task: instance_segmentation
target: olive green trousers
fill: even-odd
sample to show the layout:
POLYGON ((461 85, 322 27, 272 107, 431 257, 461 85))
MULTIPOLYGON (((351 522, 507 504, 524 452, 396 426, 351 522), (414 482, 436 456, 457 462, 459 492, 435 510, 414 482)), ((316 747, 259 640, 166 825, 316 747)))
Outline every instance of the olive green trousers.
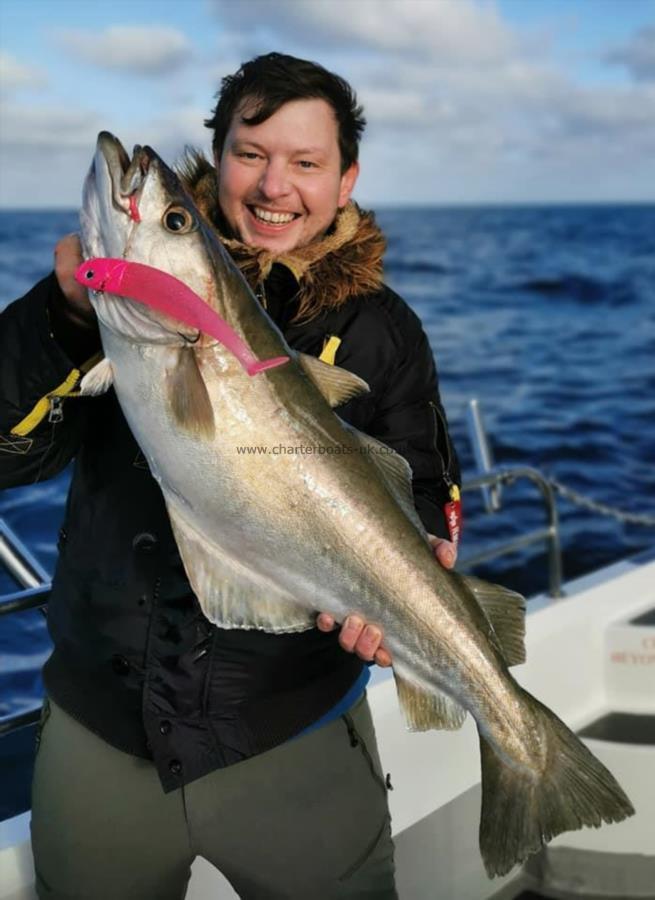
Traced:
POLYGON ((192 860, 200 855, 219 869, 243 900, 330 900, 336 898, 395 899, 393 850, 385 781, 380 764, 368 702, 363 696, 345 715, 322 727, 263 754, 212 773, 165 795, 152 762, 122 753, 94 735, 50 701, 45 710, 33 780, 32 839, 38 895, 41 900, 182 900, 186 894, 192 860))

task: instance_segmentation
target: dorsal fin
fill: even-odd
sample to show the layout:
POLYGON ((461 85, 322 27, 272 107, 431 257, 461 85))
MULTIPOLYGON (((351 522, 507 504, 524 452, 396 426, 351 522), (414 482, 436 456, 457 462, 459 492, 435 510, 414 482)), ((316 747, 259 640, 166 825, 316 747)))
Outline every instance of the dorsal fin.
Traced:
POLYGON ((367 383, 356 375, 342 368, 324 362, 308 354, 298 353, 298 361, 305 372, 325 398, 331 407, 336 407, 359 395, 367 393, 371 390, 367 383))
POLYGON ((526 601, 522 595, 505 587, 487 582, 474 576, 452 572, 451 577, 456 580, 463 589, 470 593, 486 615, 492 626, 503 656, 508 666, 524 664, 526 658, 525 643, 525 617, 526 601))
POLYGON ((396 501, 420 532, 427 535, 426 530, 415 508, 412 484, 412 470, 406 459, 386 444, 359 431, 352 429, 359 440, 367 456, 376 467, 396 501))

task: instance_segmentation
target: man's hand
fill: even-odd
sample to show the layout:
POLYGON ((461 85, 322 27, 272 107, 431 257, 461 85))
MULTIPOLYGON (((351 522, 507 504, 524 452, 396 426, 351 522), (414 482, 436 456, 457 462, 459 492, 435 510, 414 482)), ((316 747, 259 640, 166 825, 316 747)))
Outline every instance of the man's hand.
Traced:
MULTIPOLYGON (((389 667, 392 663, 391 656, 383 644, 383 632, 378 626, 368 624, 358 616, 352 615, 347 617, 341 627, 339 638, 340 647, 349 652, 355 652, 362 659, 368 661, 374 660, 380 667, 389 667)), ((456 562, 457 552, 456 545, 445 539, 428 534, 428 538, 438 562, 447 569, 453 568, 456 562)), ((317 618, 317 626, 321 631, 328 632, 338 627, 333 617, 326 613, 320 613, 317 618)))
POLYGON ((95 312, 88 298, 87 290, 75 280, 74 273, 83 260, 81 245, 78 234, 70 234, 59 240, 55 248, 55 274, 62 292, 67 301, 67 312, 75 319, 85 324, 92 324, 95 319, 95 312))

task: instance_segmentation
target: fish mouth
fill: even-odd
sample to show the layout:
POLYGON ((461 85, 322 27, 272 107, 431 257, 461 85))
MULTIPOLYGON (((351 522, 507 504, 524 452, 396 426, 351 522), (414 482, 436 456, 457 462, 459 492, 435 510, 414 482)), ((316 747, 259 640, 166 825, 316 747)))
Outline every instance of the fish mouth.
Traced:
POLYGON ((135 145, 131 159, 120 140, 108 131, 103 131, 98 134, 94 166, 96 176, 99 162, 103 160, 110 183, 112 204, 114 208, 125 213, 132 218, 137 217, 138 201, 151 165, 158 155, 150 148, 135 145))

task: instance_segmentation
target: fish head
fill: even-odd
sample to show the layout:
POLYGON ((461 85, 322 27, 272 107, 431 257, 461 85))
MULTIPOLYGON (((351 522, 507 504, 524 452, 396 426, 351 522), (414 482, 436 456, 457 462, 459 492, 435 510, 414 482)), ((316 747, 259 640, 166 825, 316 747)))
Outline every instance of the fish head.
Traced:
MULTIPOLYGON (((99 133, 95 155, 84 185, 82 210, 80 215, 82 248, 85 258, 108 258, 140 263, 169 274, 183 282, 219 313, 225 291, 226 272, 234 266, 223 247, 202 218, 195 205, 175 174, 150 147, 135 146, 131 159, 119 140, 107 131, 99 133)), ((181 345, 199 340, 198 329, 144 304, 110 294, 90 291, 90 299, 102 324, 114 332, 136 342, 181 345)))

